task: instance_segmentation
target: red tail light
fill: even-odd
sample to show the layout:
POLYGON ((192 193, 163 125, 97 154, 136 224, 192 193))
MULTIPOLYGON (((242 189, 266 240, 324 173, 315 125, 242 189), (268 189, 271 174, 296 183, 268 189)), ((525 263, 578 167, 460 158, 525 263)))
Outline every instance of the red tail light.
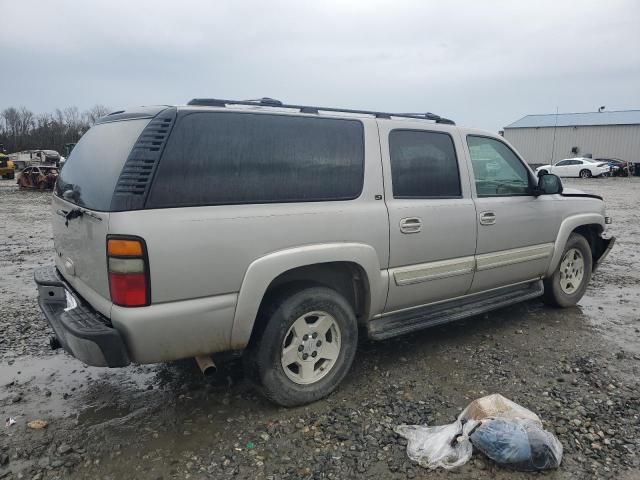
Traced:
POLYGON ((148 259, 146 249, 143 239, 117 236, 107 238, 107 253, 109 284, 112 303, 126 307, 137 307, 150 305, 150 288, 148 274, 148 259))

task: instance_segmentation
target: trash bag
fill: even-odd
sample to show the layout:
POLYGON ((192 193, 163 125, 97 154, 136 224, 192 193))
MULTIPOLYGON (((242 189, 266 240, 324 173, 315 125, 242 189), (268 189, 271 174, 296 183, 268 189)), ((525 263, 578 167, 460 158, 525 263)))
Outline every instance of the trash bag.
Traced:
POLYGON ((521 471, 537 471, 558 468, 561 462, 563 451, 563 447, 557 438, 551 433, 545 430, 535 421, 528 419, 498 418, 483 421, 470 435, 470 440, 473 446, 497 463, 521 471))
POLYGON ((459 420, 448 425, 431 427, 415 425, 401 425, 395 428, 395 432, 408 440, 407 453, 410 458, 425 468, 434 469, 441 467, 445 469, 452 469, 464 464, 471 458, 473 448, 469 440, 468 433, 480 423, 476 421, 464 422, 459 420))
POLYGON ((562 457, 562 446, 555 436, 543 429, 541 420, 536 414, 497 393, 475 400, 466 407, 455 422, 448 425, 431 427, 414 425, 400 425, 394 430, 400 435, 408 439, 407 453, 410 458, 422 466, 431 469, 442 468, 451 469, 462 465, 470 459, 474 446, 488 457, 498 463, 517 470, 530 471, 557 468, 560 464, 562 457))
POLYGON ((534 413, 499 394, 492 394, 471 402, 459 416, 458 419, 471 420, 482 420, 488 418, 498 417, 516 419, 528 419, 533 421, 541 427, 542 425, 540 418, 534 413))

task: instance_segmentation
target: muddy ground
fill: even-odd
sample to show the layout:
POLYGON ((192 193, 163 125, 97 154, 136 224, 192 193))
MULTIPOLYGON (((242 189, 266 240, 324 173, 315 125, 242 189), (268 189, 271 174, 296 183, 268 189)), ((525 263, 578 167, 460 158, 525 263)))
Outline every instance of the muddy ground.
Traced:
POLYGON ((624 179, 566 180, 567 185, 603 195, 615 222, 610 229, 619 239, 609 258, 595 276, 580 306, 565 310, 549 309, 536 300, 447 326, 380 343, 361 341, 354 367, 339 390, 328 398, 306 408, 278 409, 254 393, 243 377, 239 364, 224 364, 217 379, 204 379, 192 361, 112 370, 86 367, 63 352, 48 350, 49 330, 38 312, 32 274, 34 267, 51 262, 52 242, 48 219, 49 193, 18 191, 11 180, 0 183, 0 478, 51 479, 149 479, 234 477, 239 479, 344 478, 521 478, 576 479, 593 478, 640 479, 640 389, 637 384, 640 367, 640 178, 624 179), (400 423, 447 424, 473 399, 496 391, 538 413, 563 444, 565 455, 559 470, 543 474, 516 473, 500 468, 476 453, 469 463, 453 473, 427 471, 407 460, 406 443, 392 431, 400 423), (45 419, 49 426, 41 431, 27 428, 27 421, 45 419), (7 417, 15 418, 16 424, 5 426, 7 417))

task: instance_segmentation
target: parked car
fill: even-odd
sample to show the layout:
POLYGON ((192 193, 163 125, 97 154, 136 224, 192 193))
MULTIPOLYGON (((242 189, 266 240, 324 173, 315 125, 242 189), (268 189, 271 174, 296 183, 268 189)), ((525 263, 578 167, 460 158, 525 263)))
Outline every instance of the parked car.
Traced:
POLYGON ((611 169, 609 174, 612 176, 623 176, 625 177, 633 175, 635 170, 634 164, 632 162, 628 162, 618 158, 599 158, 595 160, 598 162, 607 162, 611 169))
POLYGON ((284 406, 305 404, 326 396, 341 382, 355 358, 359 332, 378 341, 538 297, 557 307, 574 306, 583 295, 592 274, 615 241, 606 235, 605 205, 601 197, 564 188, 556 175, 536 177, 516 151, 501 137, 489 132, 459 127, 436 115, 395 114, 287 105, 271 99, 253 102, 197 99, 185 106, 137 108, 105 116, 81 138, 61 171, 51 204, 56 265, 35 271, 40 306, 56 335, 51 341, 88 365, 118 367, 195 357, 203 371, 213 365, 212 354, 242 351, 248 375, 269 399, 284 406))
POLYGON ((10 158, 6 155, 0 152, 0 174, 1 178, 6 179, 13 179, 15 176, 15 168, 14 164, 10 158))
POLYGON ((605 176, 609 174, 611 168, 607 162, 602 162, 594 160, 590 158, 572 158, 562 160, 553 165, 545 165, 541 166, 536 169, 536 174, 553 174, 562 177, 578 177, 585 178, 605 176))
POLYGON ((52 190, 58 177, 58 170, 56 167, 40 165, 41 166, 36 166, 28 167, 18 174, 17 183, 21 188, 33 188, 43 190, 52 190))

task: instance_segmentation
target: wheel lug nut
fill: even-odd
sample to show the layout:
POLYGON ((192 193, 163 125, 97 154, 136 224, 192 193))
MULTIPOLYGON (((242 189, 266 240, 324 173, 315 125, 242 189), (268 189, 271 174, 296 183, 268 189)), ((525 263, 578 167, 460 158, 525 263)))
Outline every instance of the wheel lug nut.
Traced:
POLYGON ((314 339, 318 336, 317 332, 313 332, 312 334, 312 338, 314 338, 314 339))
POLYGON ((322 343, 319 339, 316 343, 316 346, 319 347, 320 347, 322 343))
POLYGON ((317 355, 317 351, 313 351, 311 355, 311 356, 315 358, 317 355))
POLYGON ((308 358, 308 354, 306 353, 304 353, 302 357, 304 361, 305 360, 308 358))
POLYGON ((300 352, 302 352, 304 350, 304 346, 303 345, 299 345, 298 350, 300 352))
POLYGON ((303 337, 303 341, 307 341, 309 337, 308 333, 307 335, 306 333, 303 337))

